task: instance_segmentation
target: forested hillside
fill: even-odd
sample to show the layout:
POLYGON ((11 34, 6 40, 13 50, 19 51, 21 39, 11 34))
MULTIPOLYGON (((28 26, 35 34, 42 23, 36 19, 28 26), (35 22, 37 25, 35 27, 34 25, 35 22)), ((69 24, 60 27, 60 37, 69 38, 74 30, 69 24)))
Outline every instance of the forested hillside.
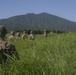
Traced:
POLYGON ((66 31, 76 31, 76 23, 65 19, 63 18, 61 18, 57 16, 46 13, 35 14, 33 13, 27 13, 29 14, 15 16, 5 19, 1 19, 0 21, 0 25, 2 25, 6 27, 8 31, 15 30, 26 30, 30 29, 37 30, 48 29, 46 30, 52 29, 66 31))

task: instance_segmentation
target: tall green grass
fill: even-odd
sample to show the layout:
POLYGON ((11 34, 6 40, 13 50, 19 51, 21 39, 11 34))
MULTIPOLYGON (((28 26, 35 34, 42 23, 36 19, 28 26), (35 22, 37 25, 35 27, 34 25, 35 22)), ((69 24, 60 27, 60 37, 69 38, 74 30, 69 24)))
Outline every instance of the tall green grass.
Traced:
POLYGON ((45 38, 41 35, 37 35, 35 36, 35 40, 27 40, 29 39, 21 40, 15 40, 11 42, 11 43, 15 45, 20 57, 20 60, 13 60, 13 61, 8 59, 9 61, 1 65, 0 66, 0 75, 18 75, 16 74, 21 75, 76 75, 76 33, 65 33, 61 34, 50 34, 45 38))

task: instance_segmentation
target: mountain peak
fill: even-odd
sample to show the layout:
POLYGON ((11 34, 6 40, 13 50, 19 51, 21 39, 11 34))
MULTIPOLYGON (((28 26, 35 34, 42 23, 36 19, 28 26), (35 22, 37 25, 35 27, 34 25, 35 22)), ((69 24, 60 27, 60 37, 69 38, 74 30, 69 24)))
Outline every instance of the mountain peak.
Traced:
POLYGON ((46 30, 53 29, 67 31, 76 31, 76 23, 62 18, 60 17, 58 17, 54 15, 49 14, 45 12, 43 12, 39 14, 30 13, 23 15, 22 15, 11 17, 7 19, 0 20, 0 24, 6 27, 8 31, 17 30, 25 30, 29 29, 36 30, 34 29, 38 30, 37 29, 39 30, 48 29, 46 30))

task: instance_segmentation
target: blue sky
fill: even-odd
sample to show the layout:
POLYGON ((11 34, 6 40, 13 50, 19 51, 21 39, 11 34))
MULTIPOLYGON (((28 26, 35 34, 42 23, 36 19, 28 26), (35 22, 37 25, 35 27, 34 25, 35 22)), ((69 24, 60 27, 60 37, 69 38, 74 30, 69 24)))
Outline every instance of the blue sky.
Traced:
POLYGON ((64 18, 69 20, 74 21, 76 22, 76 0, 0 0, 0 19, 8 18, 13 16, 26 14, 29 13, 34 13, 38 14, 44 12, 54 15, 64 18))

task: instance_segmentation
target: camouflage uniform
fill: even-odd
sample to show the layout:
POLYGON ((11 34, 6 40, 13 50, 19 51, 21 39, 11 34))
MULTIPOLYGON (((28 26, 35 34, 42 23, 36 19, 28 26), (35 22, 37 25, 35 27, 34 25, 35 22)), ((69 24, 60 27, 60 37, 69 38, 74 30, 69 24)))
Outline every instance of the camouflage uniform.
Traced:
POLYGON ((25 39, 26 35, 26 32, 24 31, 23 30, 22 39, 25 39))
POLYGON ((47 35, 47 33, 45 29, 44 32, 43 36, 46 37, 47 35))
POLYGON ((16 39, 20 39, 20 33, 18 31, 16 34, 16 39))
POLYGON ((10 35, 8 39, 9 40, 14 40, 14 33, 13 30, 10 34, 10 35))
POLYGON ((18 53, 15 48, 15 46, 4 40, 5 35, 7 32, 5 29, 5 27, 0 26, 0 64, 3 64, 1 63, 6 62, 7 58, 10 57, 16 57, 14 58, 19 59, 19 57, 18 53))
POLYGON ((34 36, 32 31, 30 31, 30 35, 27 37, 31 40, 34 40, 34 36))

